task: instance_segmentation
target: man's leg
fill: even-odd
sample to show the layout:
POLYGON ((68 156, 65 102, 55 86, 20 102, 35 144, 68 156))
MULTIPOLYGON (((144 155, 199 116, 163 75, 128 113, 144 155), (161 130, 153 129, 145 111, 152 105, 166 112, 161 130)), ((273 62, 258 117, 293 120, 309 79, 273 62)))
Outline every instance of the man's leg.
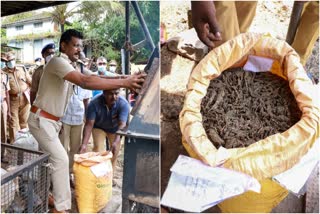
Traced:
POLYGON ((38 116, 38 114, 30 113, 28 121, 29 127, 31 134, 35 137, 39 144, 40 150, 50 153, 49 161, 52 165, 51 176, 53 190, 54 204, 56 210, 61 211, 71 209, 71 195, 69 179, 69 163, 68 156, 66 152, 59 139, 58 135, 61 127, 61 123, 57 122, 47 119, 38 116))
POLYGON ((114 171, 112 172, 115 172, 116 163, 117 157, 119 153, 121 145, 121 142, 120 137, 118 141, 114 142, 116 138, 117 135, 115 134, 107 133, 107 135, 109 142, 110 147, 113 154, 113 156, 111 160, 112 162, 112 166, 114 171))
POLYGON ((6 101, 3 101, 3 103, 1 103, 1 143, 7 143, 7 113, 8 107, 6 101))
POLYGON ((69 165, 70 173, 73 172, 74 155, 78 153, 81 145, 82 139, 83 124, 79 125, 75 125, 71 126, 70 137, 70 143, 69 160, 69 165))
MULTIPOLYGON (((1 143, 7 143, 7 113, 8 107, 6 102, 4 100, 2 104, 1 102, 1 143)), ((1 160, 4 161, 5 153, 5 149, 3 148, 1 148, 1 160)))
POLYGON ((62 124, 62 128, 59 134, 59 138, 64 148, 67 153, 69 152, 70 144, 70 138, 71 126, 67 124, 63 123, 62 124))
POLYGON ((316 41, 319 37, 319 3, 314 1, 310 1, 310 2, 305 3, 304 7, 297 30, 294 40, 291 46, 295 49, 295 51, 299 54, 301 63, 305 65, 308 59, 312 52, 312 50, 316 41))
POLYGON ((235 2, 236 8, 238 21, 239 25, 240 33, 246 33, 248 30, 254 18, 256 13, 257 1, 237 1, 235 2))
POLYGON ((19 123, 20 129, 23 129, 28 127, 28 126, 27 122, 30 110, 30 104, 25 96, 20 96, 19 114, 19 123))
POLYGON ((105 151, 106 149, 106 144, 105 146, 106 140, 106 136, 107 136, 105 132, 102 129, 94 128, 93 127, 92 132, 94 146, 93 151, 96 152, 105 151))
POLYGON ((11 118, 9 121, 9 130, 10 144, 13 144, 15 140, 15 135, 16 133, 19 129, 19 98, 15 97, 10 98, 10 106, 11 118))
POLYGON ((216 47, 231 39, 240 34, 239 25, 238 20, 237 13, 234 1, 214 1, 214 3, 216 10, 216 15, 218 23, 218 24, 220 28, 222 39, 222 41, 219 41, 215 42, 216 47))

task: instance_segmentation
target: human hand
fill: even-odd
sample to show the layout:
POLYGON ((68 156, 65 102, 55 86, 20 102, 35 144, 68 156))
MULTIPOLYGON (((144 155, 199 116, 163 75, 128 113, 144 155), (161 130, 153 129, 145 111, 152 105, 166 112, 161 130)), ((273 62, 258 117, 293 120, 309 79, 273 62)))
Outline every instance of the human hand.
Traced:
POLYGON ((80 148, 80 149, 79 153, 82 154, 86 152, 87 146, 86 144, 82 144, 80 148))
POLYGON ((119 79, 125 79, 131 76, 129 75, 119 75, 119 79))
POLYGON ((214 48, 215 47, 214 42, 217 41, 221 41, 222 39, 217 19, 216 20, 215 8, 214 3, 211 1, 192 1, 191 3, 192 15, 192 22, 195 29, 200 40, 210 48, 214 48))
POLYGON ((128 76, 129 77, 125 79, 126 81, 125 87, 135 92, 137 92, 138 89, 141 89, 147 75, 146 73, 142 72, 137 72, 132 75, 128 76))

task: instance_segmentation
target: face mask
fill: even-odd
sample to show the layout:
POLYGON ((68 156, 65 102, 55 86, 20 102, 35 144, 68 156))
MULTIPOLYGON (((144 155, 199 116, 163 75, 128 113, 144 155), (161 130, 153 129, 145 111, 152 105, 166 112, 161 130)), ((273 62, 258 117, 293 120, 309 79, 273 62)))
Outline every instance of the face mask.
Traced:
POLYGON ((38 66, 40 66, 41 62, 39 61, 38 60, 35 64, 38 66))
POLYGON ((52 57, 53 59, 53 54, 50 54, 52 55, 48 55, 45 59, 45 62, 48 63, 49 62, 52 57))
POLYGON ((110 66, 110 70, 111 72, 115 72, 116 68, 115 66, 110 66))
POLYGON ((12 60, 8 62, 7 63, 8 68, 12 69, 13 68, 15 67, 15 60, 12 60))
POLYGON ((106 71, 106 67, 104 66, 98 66, 98 71, 101 72, 105 72, 106 71))
POLYGON ((6 67, 6 63, 2 61, 1 62, 1 69, 4 69, 6 67))

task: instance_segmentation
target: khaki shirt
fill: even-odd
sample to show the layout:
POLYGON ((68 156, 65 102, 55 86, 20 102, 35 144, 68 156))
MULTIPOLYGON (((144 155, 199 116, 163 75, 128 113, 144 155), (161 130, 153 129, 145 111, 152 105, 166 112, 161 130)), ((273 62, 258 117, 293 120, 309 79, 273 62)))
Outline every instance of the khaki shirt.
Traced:
POLYGON ((73 92, 73 84, 63 79, 68 73, 77 70, 70 64, 72 63, 69 59, 67 55, 62 53, 58 56, 54 56, 44 67, 44 70, 39 84, 38 91, 36 98, 33 105, 57 117, 61 117, 63 116, 70 98, 73 92))
POLYGON ((42 75, 43 71, 43 67, 45 66, 42 65, 38 67, 34 70, 32 77, 32 79, 31 92, 35 92, 35 94, 38 90, 40 79, 42 75))
POLYGON ((9 94, 14 94, 16 95, 20 93, 21 94, 27 90, 29 87, 28 83, 29 84, 31 85, 31 79, 29 75, 20 67, 15 67, 15 69, 14 70, 6 68, 4 70, 8 75, 9 79, 9 83, 10 87, 9 94))
POLYGON ((1 80, 1 100, 5 98, 6 96, 6 91, 9 91, 10 89, 9 79, 8 75, 1 70, 1 78, 0 76, 1 80))

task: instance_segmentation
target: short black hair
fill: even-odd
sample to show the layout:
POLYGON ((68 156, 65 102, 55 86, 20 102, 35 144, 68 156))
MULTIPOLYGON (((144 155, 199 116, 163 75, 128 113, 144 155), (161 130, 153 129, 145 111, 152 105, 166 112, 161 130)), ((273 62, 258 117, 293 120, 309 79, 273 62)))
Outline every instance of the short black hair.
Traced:
POLYGON ((61 53, 61 44, 62 42, 66 42, 67 43, 71 41, 72 37, 77 37, 75 38, 83 39, 83 34, 80 32, 74 29, 69 29, 65 31, 61 36, 59 46, 59 50, 61 53))

